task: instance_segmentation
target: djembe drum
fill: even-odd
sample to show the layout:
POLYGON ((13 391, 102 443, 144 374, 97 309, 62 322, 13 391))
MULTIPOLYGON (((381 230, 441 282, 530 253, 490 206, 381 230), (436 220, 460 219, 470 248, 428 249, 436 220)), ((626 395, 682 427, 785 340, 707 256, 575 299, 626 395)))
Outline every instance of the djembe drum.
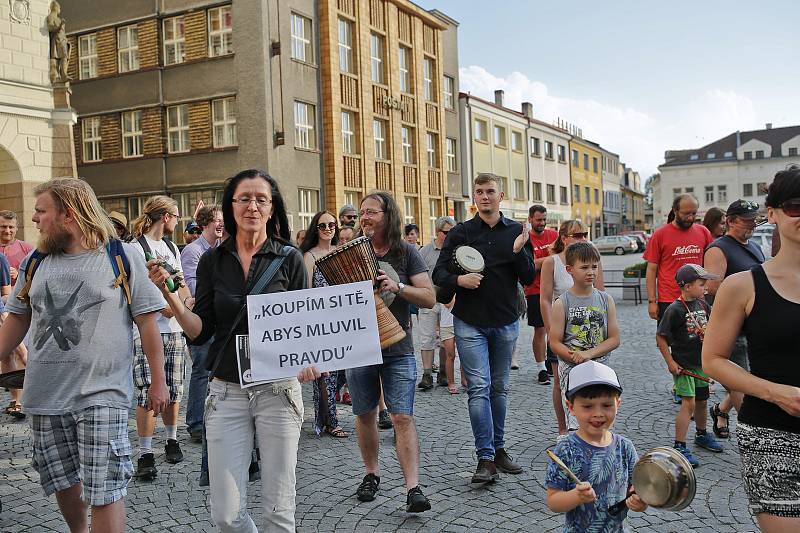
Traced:
MULTIPOLYGON (((378 273, 378 262, 370 241, 367 237, 362 236, 351 241, 327 255, 316 260, 315 265, 321 272, 330 285, 335 285, 374 280, 378 273)), ((375 302, 381 349, 384 349, 400 341, 407 335, 379 295, 379 290, 375 288, 375 302)))

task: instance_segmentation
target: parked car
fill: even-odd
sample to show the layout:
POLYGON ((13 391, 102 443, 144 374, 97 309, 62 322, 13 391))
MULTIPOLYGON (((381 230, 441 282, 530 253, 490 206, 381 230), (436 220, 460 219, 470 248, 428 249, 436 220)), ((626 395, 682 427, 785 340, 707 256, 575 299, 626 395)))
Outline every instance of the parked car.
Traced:
POLYGON ((772 233, 768 233, 754 233, 749 240, 759 246, 764 254, 766 260, 772 259, 772 233))
POLYGON ((645 238, 641 235, 637 233, 632 233, 623 235, 628 238, 632 239, 636 242, 637 246, 637 252, 644 252, 646 248, 646 242, 645 238))
POLYGON ((626 236, 606 236, 591 240, 600 253, 614 253, 617 255, 623 255, 627 253, 635 253, 638 248, 636 241, 626 236))
POLYGON ((767 235, 772 237, 775 226, 770 223, 765 223, 755 227, 754 230, 753 235, 767 235))
POLYGON ((652 235, 645 232, 646 231, 638 230, 629 230, 631 231, 626 231, 622 233, 622 235, 629 236, 633 235, 637 235, 641 237, 644 241, 645 245, 648 243, 651 236, 652 235))

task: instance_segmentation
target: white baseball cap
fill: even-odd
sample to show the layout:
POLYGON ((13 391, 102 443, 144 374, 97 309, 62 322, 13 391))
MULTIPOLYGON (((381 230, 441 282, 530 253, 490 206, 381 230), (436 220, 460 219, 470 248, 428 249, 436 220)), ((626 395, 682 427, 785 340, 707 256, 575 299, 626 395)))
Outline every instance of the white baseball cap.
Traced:
POLYGON ((595 385, 607 385, 617 390, 622 394, 622 388, 615 371, 609 367, 601 363, 594 361, 587 361, 572 368, 567 379, 567 389, 565 394, 568 399, 572 398, 576 392, 584 388, 595 385))

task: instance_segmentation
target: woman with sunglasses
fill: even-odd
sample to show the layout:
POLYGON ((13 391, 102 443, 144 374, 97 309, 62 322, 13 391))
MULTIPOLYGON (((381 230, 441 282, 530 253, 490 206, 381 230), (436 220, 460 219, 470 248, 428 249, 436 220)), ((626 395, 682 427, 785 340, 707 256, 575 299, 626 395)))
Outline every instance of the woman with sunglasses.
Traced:
MULTIPOLYGON (((329 284, 315 265, 316 260, 334 251, 338 242, 339 230, 335 216, 328 212, 322 211, 315 214, 311 221, 300 249, 303 255, 310 288, 325 287, 329 284)), ((317 435, 321 435, 323 431, 335 438, 346 438, 350 435, 339 426, 335 397, 337 389, 337 378, 338 372, 333 371, 315 381, 313 389, 315 420, 315 428, 317 435)))
MULTIPOLYGON (((551 247, 550 254, 543 262, 539 273, 540 281, 540 309, 545 327, 545 331, 549 331, 552 305, 555 300, 572 287, 573 279, 566 269, 566 248, 574 243, 586 241, 589 235, 588 230, 579 219, 565 221, 560 225, 558 237, 551 247)), ((554 376, 552 398, 558 426, 559 439, 567 435, 566 415, 563 408, 561 390, 558 375, 558 359, 548 346, 547 355, 554 376)), ((598 271, 595 283, 595 288, 604 290, 602 270, 602 265, 598 271)))
POLYGON ((767 191, 766 203, 769 221, 777 226, 781 239, 781 250, 772 260, 726 278, 717 292, 713 312, 705 334, 702 354, 703 368, 709 376, 730 389, 743 392, 745 396, 738 418, 737 435, 743 469, 742 476, 751 511, 755 514, 761 530, 768 533, 800 530, 800 360, 797 353, 797 320, 800 312, 800 166, 794 165, 778 173, 767 191), (728 359, 740 329, 746 335, 749 373, 728 359))

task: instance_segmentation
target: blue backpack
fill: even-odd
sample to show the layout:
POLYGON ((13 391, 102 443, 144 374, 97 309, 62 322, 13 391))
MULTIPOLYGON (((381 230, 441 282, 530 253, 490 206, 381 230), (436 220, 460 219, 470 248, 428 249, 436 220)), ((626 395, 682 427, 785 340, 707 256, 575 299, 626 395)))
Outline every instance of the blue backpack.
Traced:
MULTIPOLYGON (((112 286, 116 288, 122 287, 127 301, 130 306, 131 303, 131 292, 128 280, 129 280, 131 270, 129 261, 124 251, 122 241, 113 238, 106 244, 106 249, 115 276, 115 280, 112 286)), ((28 294, 35 274, 42 261, 48 254, 35 249, 30 256, 23 270, 25 284, 17 295, 17 299, 25 303, 29 303, 29 298, 28 294)))

